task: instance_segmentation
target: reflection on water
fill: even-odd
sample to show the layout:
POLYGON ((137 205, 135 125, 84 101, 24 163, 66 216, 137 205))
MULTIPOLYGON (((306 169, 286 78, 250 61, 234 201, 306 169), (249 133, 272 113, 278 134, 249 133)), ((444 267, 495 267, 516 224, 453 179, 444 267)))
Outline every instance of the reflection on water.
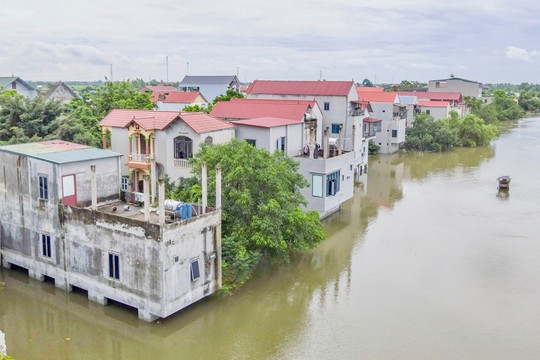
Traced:
POLYGON ((450 153, 425 154, 411 153, 371 157, 365 192, 358 188, 353 199, 344 204, 343 209, 325 220, 326 241, 312 251, 297 254, 288 265, 263 264, 246 286, 234 295, 210 297, 168 319, 152 324, 141 322, 131 310, 116 306, 101 306, 88 301, 84 294, 64 292, 47 283, 40 283, 14 271, 0 271, 0 280, 7 283, 0 295, 0 330, 4 331, 10 354, 18 359, 292 359, 339 358, 416 359, 420 358, 535 359, 540 352, 537 305, 540 301, 540 277, 536 260, 540 257, 540 244, 537 240, 540 189, 536 184, 540 171, 537 165, 540 155, 540 124, 533 120, 525 120, 488 148, 458 149, 450 153), (497 193, 494 180, 502 173, 512 173, 512 197, 497 193))

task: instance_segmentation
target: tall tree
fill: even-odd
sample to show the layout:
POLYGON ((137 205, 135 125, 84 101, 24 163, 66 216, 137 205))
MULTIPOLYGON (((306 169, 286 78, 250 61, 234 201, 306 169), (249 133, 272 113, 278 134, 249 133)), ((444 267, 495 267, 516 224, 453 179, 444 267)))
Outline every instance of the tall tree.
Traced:
POLYGON ((279 261, 287 261, 292 251, 312 248, 326 237, 317 211, 303 211, 301 205, 306 203, 299 190, 309 184, 297 171, 298 163, 279 152, 271 154, 266 150, 258 149, 245 142, 233 139, 230 143, 219 145, 203 146, 193 159, 193 174, 200 174, 201 163, 208 163, 209 199, 214 199, 215 179, 215 168, 221 165, 223 176, 222 185, 223 191, 222 214, 223 236, 223 274, 225 282, 233 286, 241 285, 248 279, 261 258, 266 257, 279 261))

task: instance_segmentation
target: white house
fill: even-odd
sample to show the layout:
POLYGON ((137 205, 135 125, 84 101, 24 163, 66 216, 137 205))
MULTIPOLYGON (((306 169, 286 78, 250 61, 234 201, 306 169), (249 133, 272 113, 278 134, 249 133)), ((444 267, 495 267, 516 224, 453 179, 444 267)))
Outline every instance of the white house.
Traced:
POLYGON ((373 110, 373 117, 382 120, 381 127, 381 131, 376 133, 375 142, 380 148, 379 152, 384 154, 397 152, 405 142, 406 128, 408 124, 408 106, 400 103, 400 97, 396 92, 370 91, 358 90, 358 96, 363 100, 369 102, 373 110))
POLYGON ((42 98, 46 101, 58 101, 62 104, 67 104, 73 99, 79 97, 72 88, 65 83, 60 81, 52 85, 47 91, 42 94, 42 98))
POLYGON ((152 200, 156 195, 157 173, 164 172, 173 182, 182 177, 191 177, 189 160, 198 149, 202 143, 209 144, 213 143, 222 144, 230 141, 234 136, 234 125, 215 118, 207 114, 199 113, 168 111, 114 109, 101 120, 99 124, 102 128, 103 134, 103 147, 111 149, 124 155, 126 166, 122 168, 122 189, 127 195, 133 193, 137 197, 143 190, 143 179, 146 175, 150 176, 152 200))
POLYGON ((216 76, 194 76, 186 75, 179 85, 179 90, 187 92, 199 91, 210 103, 218 96, 226 93, 229 88, 239 92, 240 87, 240 83, 236 75, 216 76))
POLYGON ((159 110, 166 111, 182 111, 186 106, 191 105, 197 105, 202 107, 206 107, 208 105, 208 101, 204 98, 200 92, 196 91, 190 92, 186 92, 177 91, 164 94, 158 97, 156 104, 159 110))
POLYGON ((429 101, 420 100, 418 103, 418 108, 420 113, 424 113, 432 116, 434 120, 439 120, 450 117, 450 112, 452 109, 449 102, 443 101, 429 101))
POLYGON ((13 77, 0 77, 0 92, 10 90, 14 90, 19 94, 24 96, 32 100, 36 95, 36 91, 34 87, 33 87, 23 80, 21 78, 12 76, 13 77))
MULTIPOLYGON (((360 100, 353 81, 279 81, 255 80, 246 91, 248 99, 311 100, 315 100, 322 112, 322 123, 318 122, 323 130, 327 129, 330 142, 338 142, 339 128, 343 131, 341 135, 342 150, 353 153, 353 166, 355 174, 360 174, 360 168, 367 168, 368 143, 373 134, 363 132, 363 118, 366 117, 365 106, 360 100)), ((319 137, 318 141, 323 141, 319 137)))

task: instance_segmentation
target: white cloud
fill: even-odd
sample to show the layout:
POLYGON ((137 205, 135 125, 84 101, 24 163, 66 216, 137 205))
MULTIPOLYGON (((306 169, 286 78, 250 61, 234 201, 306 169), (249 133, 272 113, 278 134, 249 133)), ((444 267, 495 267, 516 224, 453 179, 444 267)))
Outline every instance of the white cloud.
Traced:
POLYGON ((507 46, 506 49, 506 56, 511 59, 516 59, 526 61, 528 62, 533 61, 533 57, 540 55, 540 52, 535 50, 531 51, 513 46, 507 46))

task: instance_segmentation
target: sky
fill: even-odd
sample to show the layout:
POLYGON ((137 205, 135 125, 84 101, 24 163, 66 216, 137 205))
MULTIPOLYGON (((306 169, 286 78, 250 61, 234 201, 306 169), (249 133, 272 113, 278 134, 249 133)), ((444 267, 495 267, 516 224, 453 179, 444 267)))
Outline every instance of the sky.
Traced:
POLYGON ((398 83, 404 80, 427 81, 455 76, 485 83, 540 83, 540 1, 534 0, 445 0, 309 0, 200 0, 196 1, 176 0, 91 0, 0 0, 0 76, 19 76, 24 80, 63 81, 111 79, 118 80, 141 78, 145 80, 181 81, 185 75, 238 75, 241 81, 248 82, 258 79, 273 80, 353 80, 361 83, 365 78, 376 83, 398 83))

